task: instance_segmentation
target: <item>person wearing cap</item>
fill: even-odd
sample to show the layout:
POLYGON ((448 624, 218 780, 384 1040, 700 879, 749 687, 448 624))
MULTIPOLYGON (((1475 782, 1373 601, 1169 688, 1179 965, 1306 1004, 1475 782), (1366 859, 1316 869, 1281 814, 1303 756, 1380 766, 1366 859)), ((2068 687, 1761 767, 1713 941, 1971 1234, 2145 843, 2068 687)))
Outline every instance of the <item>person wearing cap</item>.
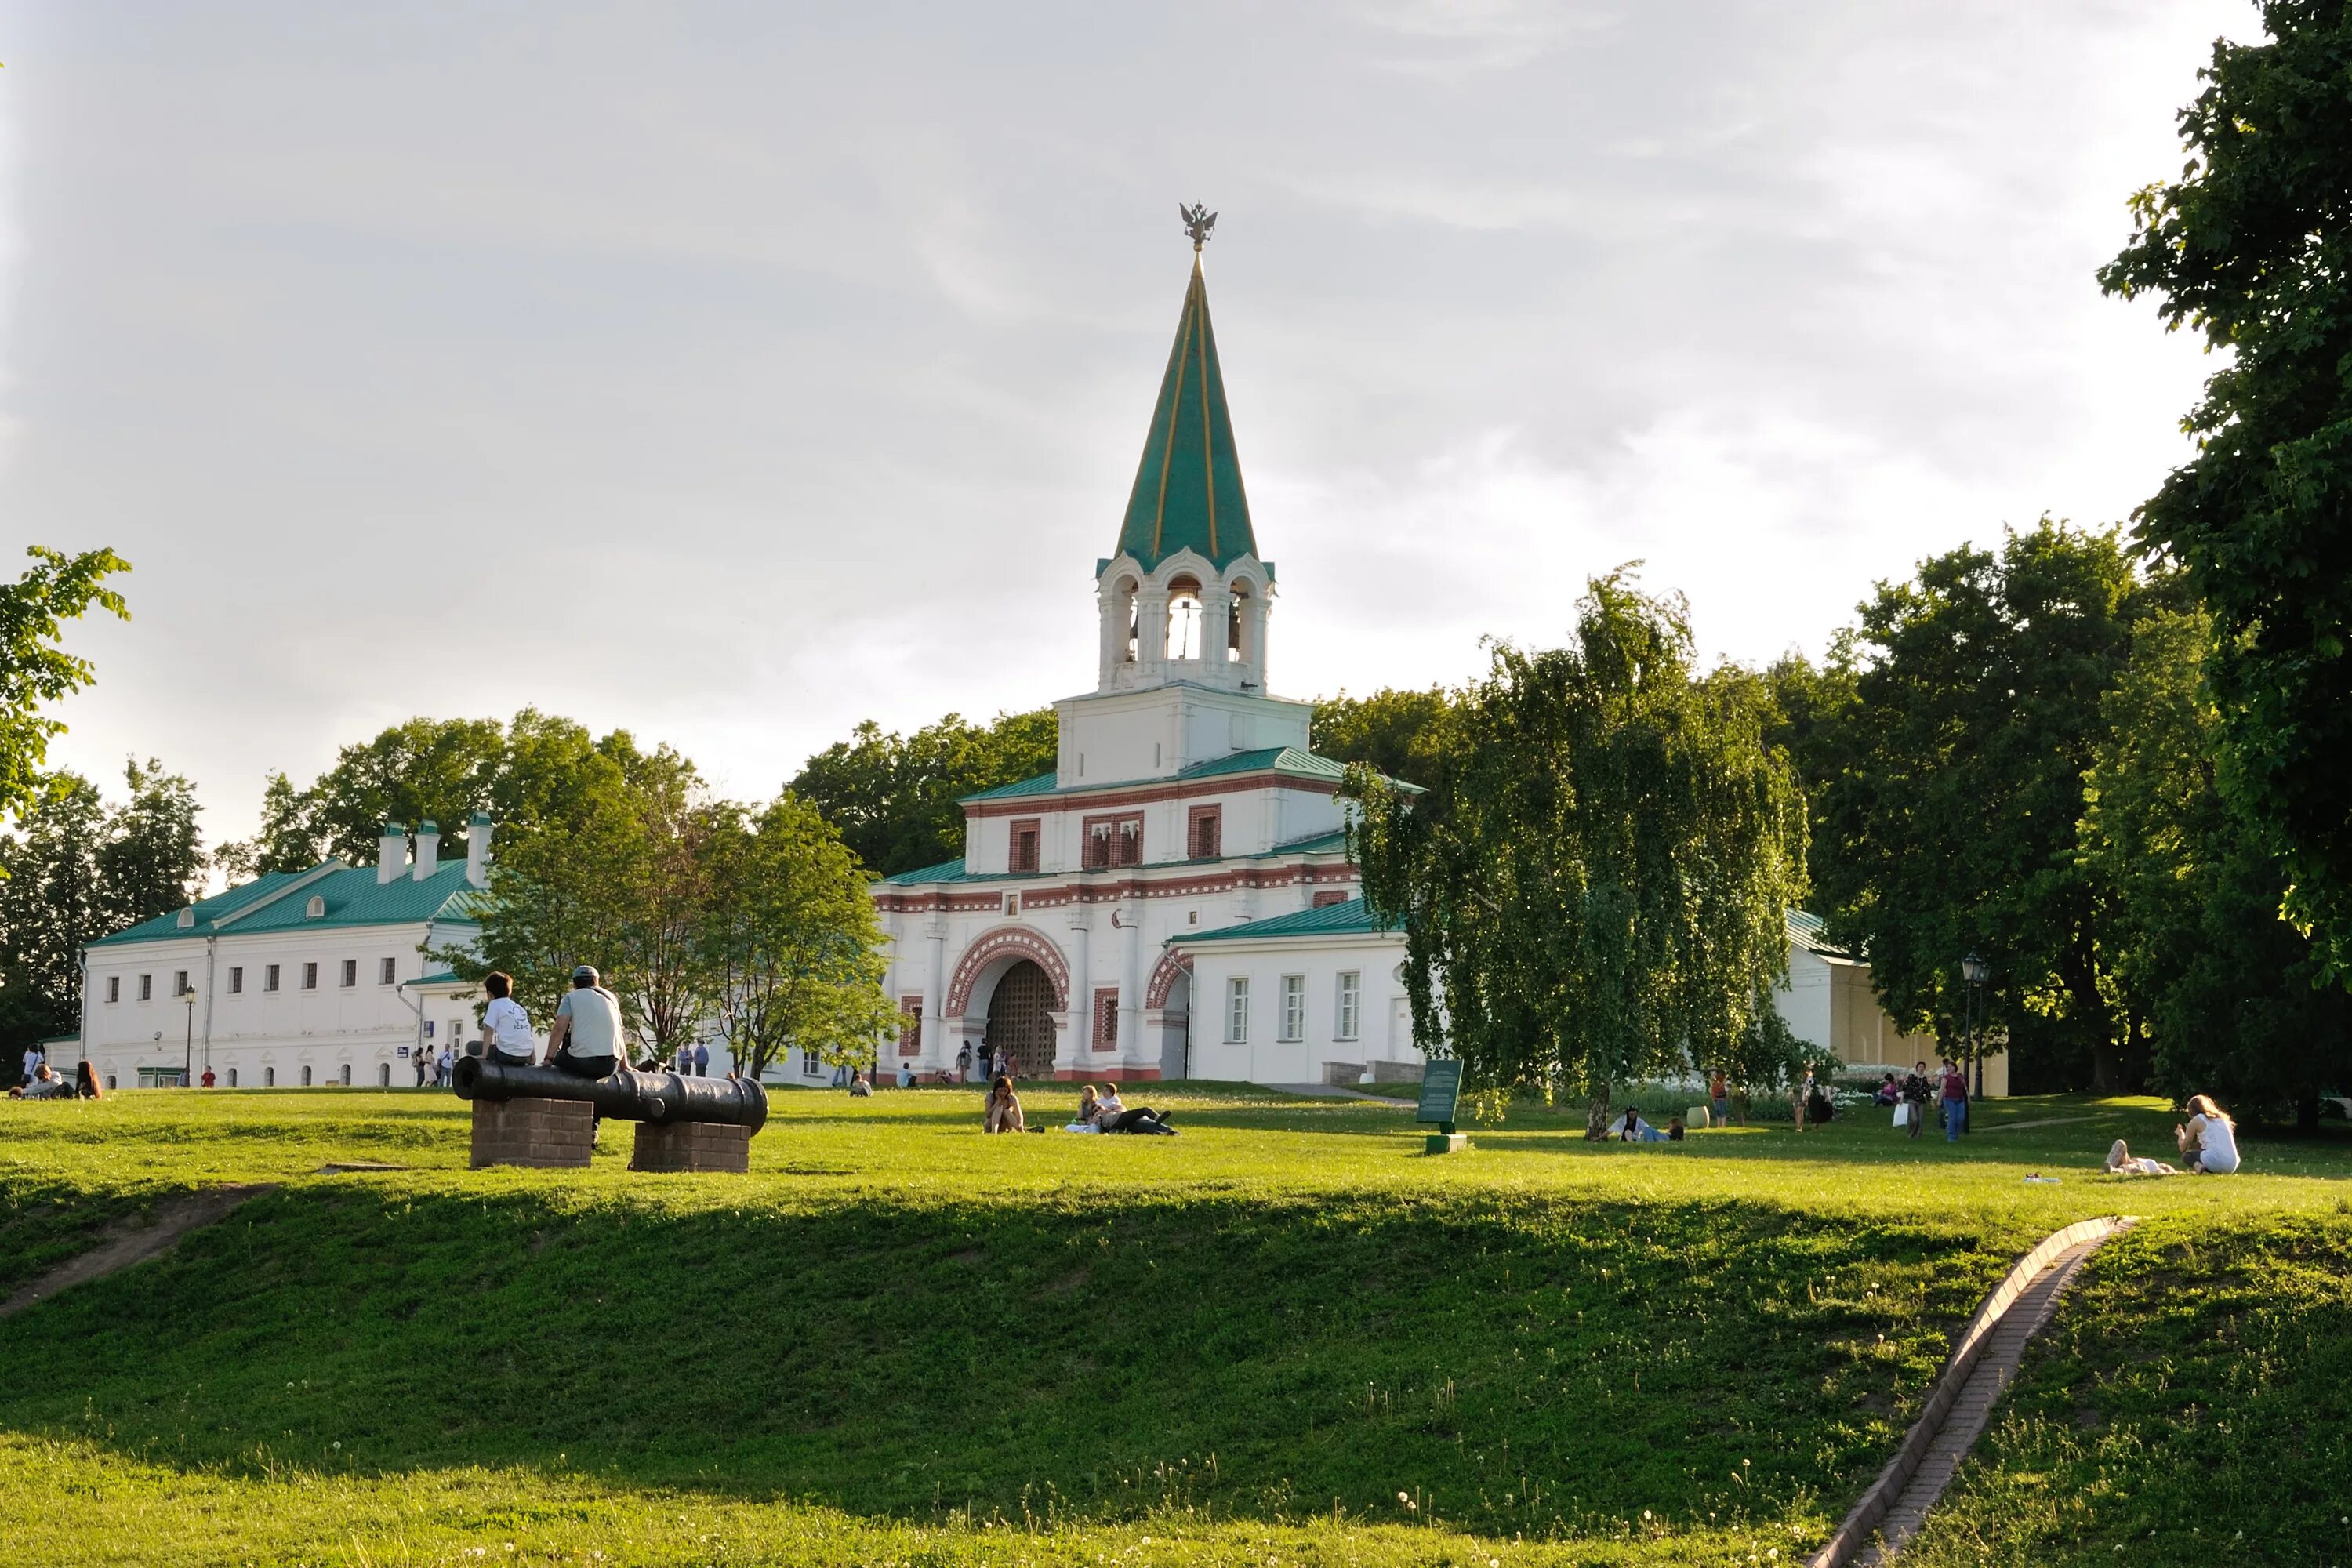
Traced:
POLYGON ((623 1030, 617 998, 601 984, 597 970, 583 963, 572 973, 572 988, 560 1005, 549 1036, 546 1064, 578 1078, 601 1079, 611 1076, 618 1068, 623 1030))

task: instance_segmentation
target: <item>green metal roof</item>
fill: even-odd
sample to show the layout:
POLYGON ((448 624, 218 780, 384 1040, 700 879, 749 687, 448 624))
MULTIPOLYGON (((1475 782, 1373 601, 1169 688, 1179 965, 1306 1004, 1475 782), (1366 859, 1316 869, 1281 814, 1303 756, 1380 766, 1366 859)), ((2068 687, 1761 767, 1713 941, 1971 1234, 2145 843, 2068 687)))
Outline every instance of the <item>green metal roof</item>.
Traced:
POLYGON ((439 985, 469 984, 453 972, 444 971, 403 983, 402 989, 427 987, 439 985))
POLYGON ((473 921, 476 890, 467 882, 465 862, 457 859, 421 882, 405 874, 393 883, 379 883, 375 868, 350 868, 332 861, 299 873, 273 873, 196 903, 194 925, 180 926, 177 911, 158 916, 92 942, 92 946, 265 931, 404 924, 434 920, 473 921), (312 896, 324 900, 325 914, 313 920, 304 913, 312 896))
MULTIPOLYGON (((1286 776, 1337 783, 1345 775, 1346 763, 1288 746, 1238 752, 1188 766, 1169 778, 1114 780, 1060 788, 1055 773, 1049 773, 959 798, 959 804, 1020 798, 1081 795, 1110 790, 1124 790, 1150 784, 1270 771, 1286 776)), ((1391 784, 1412 795, 1423 793, 1418 786, 1392 780, 1391 784)))
POLYGON ((1198 933, 1181 933, 1171 940, 1171 945, 1185 946, 1209 942, 1286 938, 1301 936, 1376 934, 1390 930, 1378 922, 1363 899, 1360 897, 1278 917, 1198 933))
POLYGON ((1119 537, 1118 553, 1131 555, 1146 571, 1189 547, 1219 569, 1256 549, 1234 438, 1200 262, 1197 253, 1170 357, 1119 537))

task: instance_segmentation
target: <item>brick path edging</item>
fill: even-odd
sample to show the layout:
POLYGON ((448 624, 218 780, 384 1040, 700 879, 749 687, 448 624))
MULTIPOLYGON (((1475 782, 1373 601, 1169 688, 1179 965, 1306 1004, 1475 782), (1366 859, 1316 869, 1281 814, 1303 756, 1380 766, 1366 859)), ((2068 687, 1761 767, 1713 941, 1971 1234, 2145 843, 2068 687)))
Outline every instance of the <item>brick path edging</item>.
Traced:
POLYGON ((2075 1223, 2054 1232, 2028 1252, 1990 1294, 1958 1337, 1921 1412, 1897 1452, 1824 1545, 1808 1561, 1808 1568, 1844 1568, 1870 1541, 1888 1510, 1907 1486, 1941 1430, 1961 1387, 1968 1382, 1990 1335, 2018 1299, 2062 1254, 2086 1242, 2102 1242, 2133 1225, 2132 1217, 2109 1215, 2075 1223))

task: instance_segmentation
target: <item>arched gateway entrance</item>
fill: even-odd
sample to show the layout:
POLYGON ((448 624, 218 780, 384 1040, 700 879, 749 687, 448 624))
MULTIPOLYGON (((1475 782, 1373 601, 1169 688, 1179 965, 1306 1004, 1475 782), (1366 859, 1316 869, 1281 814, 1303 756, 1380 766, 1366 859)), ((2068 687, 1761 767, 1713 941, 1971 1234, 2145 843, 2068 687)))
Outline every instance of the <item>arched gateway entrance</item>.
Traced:
POLYGON ((1000 1062, 1010 1060, 1016 1076, 1032 1079, 1051 1076, 1055 1048, 1055 1028, 1050 1015, 1056 1004, 1056 993, 1051 979, 1036 963, 1024 959, 1006 970, 998 981, 988 1004, 984 1040, 1000 1062))

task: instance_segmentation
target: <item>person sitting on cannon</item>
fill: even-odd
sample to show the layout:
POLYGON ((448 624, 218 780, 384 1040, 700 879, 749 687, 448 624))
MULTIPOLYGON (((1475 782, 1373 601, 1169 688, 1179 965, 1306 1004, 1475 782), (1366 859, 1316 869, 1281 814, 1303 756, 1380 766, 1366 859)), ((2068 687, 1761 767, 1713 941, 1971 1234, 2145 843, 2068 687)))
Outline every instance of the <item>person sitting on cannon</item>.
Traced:
POLYGON ((483 977, 483 988, 490 999, 482 1016, 487 1059, 510 1066, 529 1066, 532 1062, 535 1047, 528 1015, 511 997, 511 977, 502 972, 494 971, 483 977))
MULTIPOLYGON (((619 1068, 623 1027, 616 996, 602 986, 597 970, 583 963, 572 972, 572 990, 563 997, 550 1033, 546 1064, 573 1077, 591 1079, 608 1079, 619 1068)), ((601 1131, 601 1111, 593 1118, 592 1138, 601 1131)))

